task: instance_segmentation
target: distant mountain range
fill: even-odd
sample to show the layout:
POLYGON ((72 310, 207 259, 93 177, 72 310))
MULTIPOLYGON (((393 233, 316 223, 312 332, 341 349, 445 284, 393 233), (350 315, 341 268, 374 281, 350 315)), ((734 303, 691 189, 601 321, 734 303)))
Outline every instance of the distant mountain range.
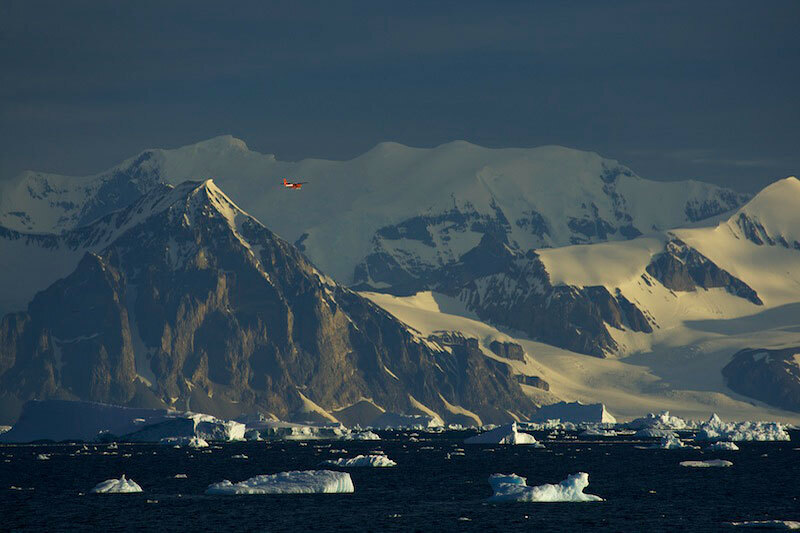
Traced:
POLYGON ((425 338, 358 296, 353 290, 406 296, 429 290, 450 296, 484 321, 561 348, 603 358, 649 351, 667 331, 686 320, 731 319, 800 302, 800 183, 792 177, 775 183, 754 197, 699 182, 657 182, 644 180, 622 165, 594 154, 553 146, 530 149, 488 149, 460 141, 425 150, 385 142, 351 161, 305 160, 293 163, 248 150, 243 141, 227 136, 172 150, 148 150, 98 175, 79 178, 28 172, 0 186, 0 317, 0 385, 9 404, 32 397, 55 396, 160 406, 194 402, 222 415, 259 408, 284 417, 315 409, 328 413, 367 399, 379 408, 409 413, 429 410, 446 419, 499 420, 533 411, 507 364, 469 349, 458 351, 425 338), (282 177, 310 182, 301 190, 284 190, 282 177))

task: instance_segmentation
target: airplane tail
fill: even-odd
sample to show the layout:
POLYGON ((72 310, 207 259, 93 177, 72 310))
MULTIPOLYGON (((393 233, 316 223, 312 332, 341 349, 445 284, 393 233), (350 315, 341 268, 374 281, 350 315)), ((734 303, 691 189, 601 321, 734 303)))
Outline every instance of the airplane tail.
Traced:
POLYGON ((284 176, 283 180, 283 184, 284 186, 288 186, 288 183, 286 178, 284 176))

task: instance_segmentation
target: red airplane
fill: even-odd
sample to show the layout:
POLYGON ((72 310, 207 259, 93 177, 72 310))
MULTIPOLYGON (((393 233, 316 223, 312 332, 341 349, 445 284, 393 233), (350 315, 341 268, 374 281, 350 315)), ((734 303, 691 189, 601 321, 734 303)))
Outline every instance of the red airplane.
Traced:
POLYGON ((301 189, 303 184, 307 183, 309 182, 288 182, 286 178, 283 178, 283 183, 284 187, 291 189, 301 189))

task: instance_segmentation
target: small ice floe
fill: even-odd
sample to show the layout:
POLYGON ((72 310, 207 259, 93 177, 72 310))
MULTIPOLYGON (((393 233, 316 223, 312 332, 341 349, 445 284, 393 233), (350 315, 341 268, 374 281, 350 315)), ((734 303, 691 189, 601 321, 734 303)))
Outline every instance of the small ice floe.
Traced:
POLYGON ((206 494, 219 495, 266 494, 299 494, 322 493, 354 493, 354 486, 349 473, 326 470, 316 471, 291 471, 268 475, 260 475, 234 484, 227 480, 210 485, 206 490, 206 494))
POLYGON ((678 438, 674 436, 668 436, 661 439, 659 443, 648 448, 651 449, 696 449, 699 447, 692 446, 685 443, 678 438))
POLYGON ((800 530, 800 521, 776 520, 762 520, 758 521, 729 522, 731 526, 738 527, 744 527, 760 529, 787 530, 800 530))
POLYGON ((708 421, 702 424, 696 438, 698 440, 721 441, 787 441, 791 440, 785 425, 777 422, 754 422, 750 421, 729 423, 724 422, 714 413, 708 421))
POLYGON ((712 444, 705 448, 708 451, 738 451, 739 447, 735 443, 726 441, 722 441, 720 442, 716 442, 712 444))
POLYGON ((248 459, 248 456, 244 454, 237 454, 230 457, 233 459, 240 459, 244 460, 248 459))
POLYGON ((174 478, 177 479, 186 479, 188 478, 187 474, 179 473, 177 474, 175 474, 174 478))
POLYGON ((384 455, 359 455, 350 459, 341 458, 334 460, 325 460, 320 464, 324 466, 349 467, 392 467, 398 464, 384 455))
POLYGON ((680 466, 687 467, 703 468, 718 467, 729 467, 734 465, 731 461, 716 459, 712 459, 710 460, 704 460, 698 461, 692 460, 679 462, 680 466))
POLYGON ((38 454, 36 457, 37 460, 48 460, 50 459, 50 455, 46 454, 38 454))
POLYGON ((580 472, 569 476, 558 484, 546 484, 538 486, 527 486, 526 478, 513 474, 494 474, 489 477, 489 482, 494 492, 493 496, 488 500, 493 501, 532 502, 575 502, 604 501, 599 496, 583 493, 584 489, 589 485, 588 473, 580 472))
POLYGON ((637 431, 634 433, 634 437, 639 438, 661 438, 670 436, 677 437, 677 433, 671 430, 664 429, 650 428, 646 428, 637 431))
POLYGON ((142 492, 142 488, 133 480, 126 479, 124 473, 120 479, 110 479, 96 485, 90 492, 93 493, 137 493, 142 492))
POLYGON ((187 446, 191 448, 205 448, 209 447, 209 443, 205 440, 201 438, 193 436, 191 437, 186 436, 182 437, 168 437, 160 439, 160 444, 167 445, 173 445, 174 447, 187 446))
POLYGON ((533 435, 518 431, 518 427, 516 422, 512 422, 511 424, 507 424, 464 440, 464 444, 478 444, 529 445, 542 448, 545 447, 537 441, 533 435))

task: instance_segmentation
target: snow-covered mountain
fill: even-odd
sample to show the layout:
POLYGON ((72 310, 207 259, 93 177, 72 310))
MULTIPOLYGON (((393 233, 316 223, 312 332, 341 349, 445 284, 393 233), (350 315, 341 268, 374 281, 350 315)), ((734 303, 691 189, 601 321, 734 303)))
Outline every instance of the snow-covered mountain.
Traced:
POLYGON ((156 187, 132 204, 86 226, 59 235, 30 235, 8 232, 15 239, 65 262, 60 268, 71 271, 34 296, 24 311, 7 314, 0 322, 0 397, 5 405, 33 398, 79 399, 138 406, 176 407, 231 416, 258 410, 286 418, 296 414, 332 418, 329 412, 367 400, 373 408, 405 413, 433 413, 442 420, 465 421, 464 412, 478 420, 507 420, 532 413, 533 406, 507 368, 477 351, 456 352, 423 338, 376 306, 318 271, 299 251, 235 205, 211 180, 156 187))
POLYGON ((455 263, 488 235, 516 250, 625 239, 711 217, 740 206, 748 196, 696 181, 663 183, 644 180, 619 163, 591 153, 554 146, 525 149, 489 149, 458 140, 432 149, 413 148, 394 143, 383 143, 351 161, 305 160, 291 163, 249 150, 243 141, 227 136, 172 150, 148 150, 99 175, 81 178, 26 173, 0 190, 0 225, 19 231, 59 233, 87 223, 131 201, 160 182, 177 183, 211 177, 238 204, 290 242, 297 242, 313 262, 340 282, 404 292, 423 288, 439 268, 455 263), (283 176, 310 182, 301 190, 285 190, 280 183, 283 176))

